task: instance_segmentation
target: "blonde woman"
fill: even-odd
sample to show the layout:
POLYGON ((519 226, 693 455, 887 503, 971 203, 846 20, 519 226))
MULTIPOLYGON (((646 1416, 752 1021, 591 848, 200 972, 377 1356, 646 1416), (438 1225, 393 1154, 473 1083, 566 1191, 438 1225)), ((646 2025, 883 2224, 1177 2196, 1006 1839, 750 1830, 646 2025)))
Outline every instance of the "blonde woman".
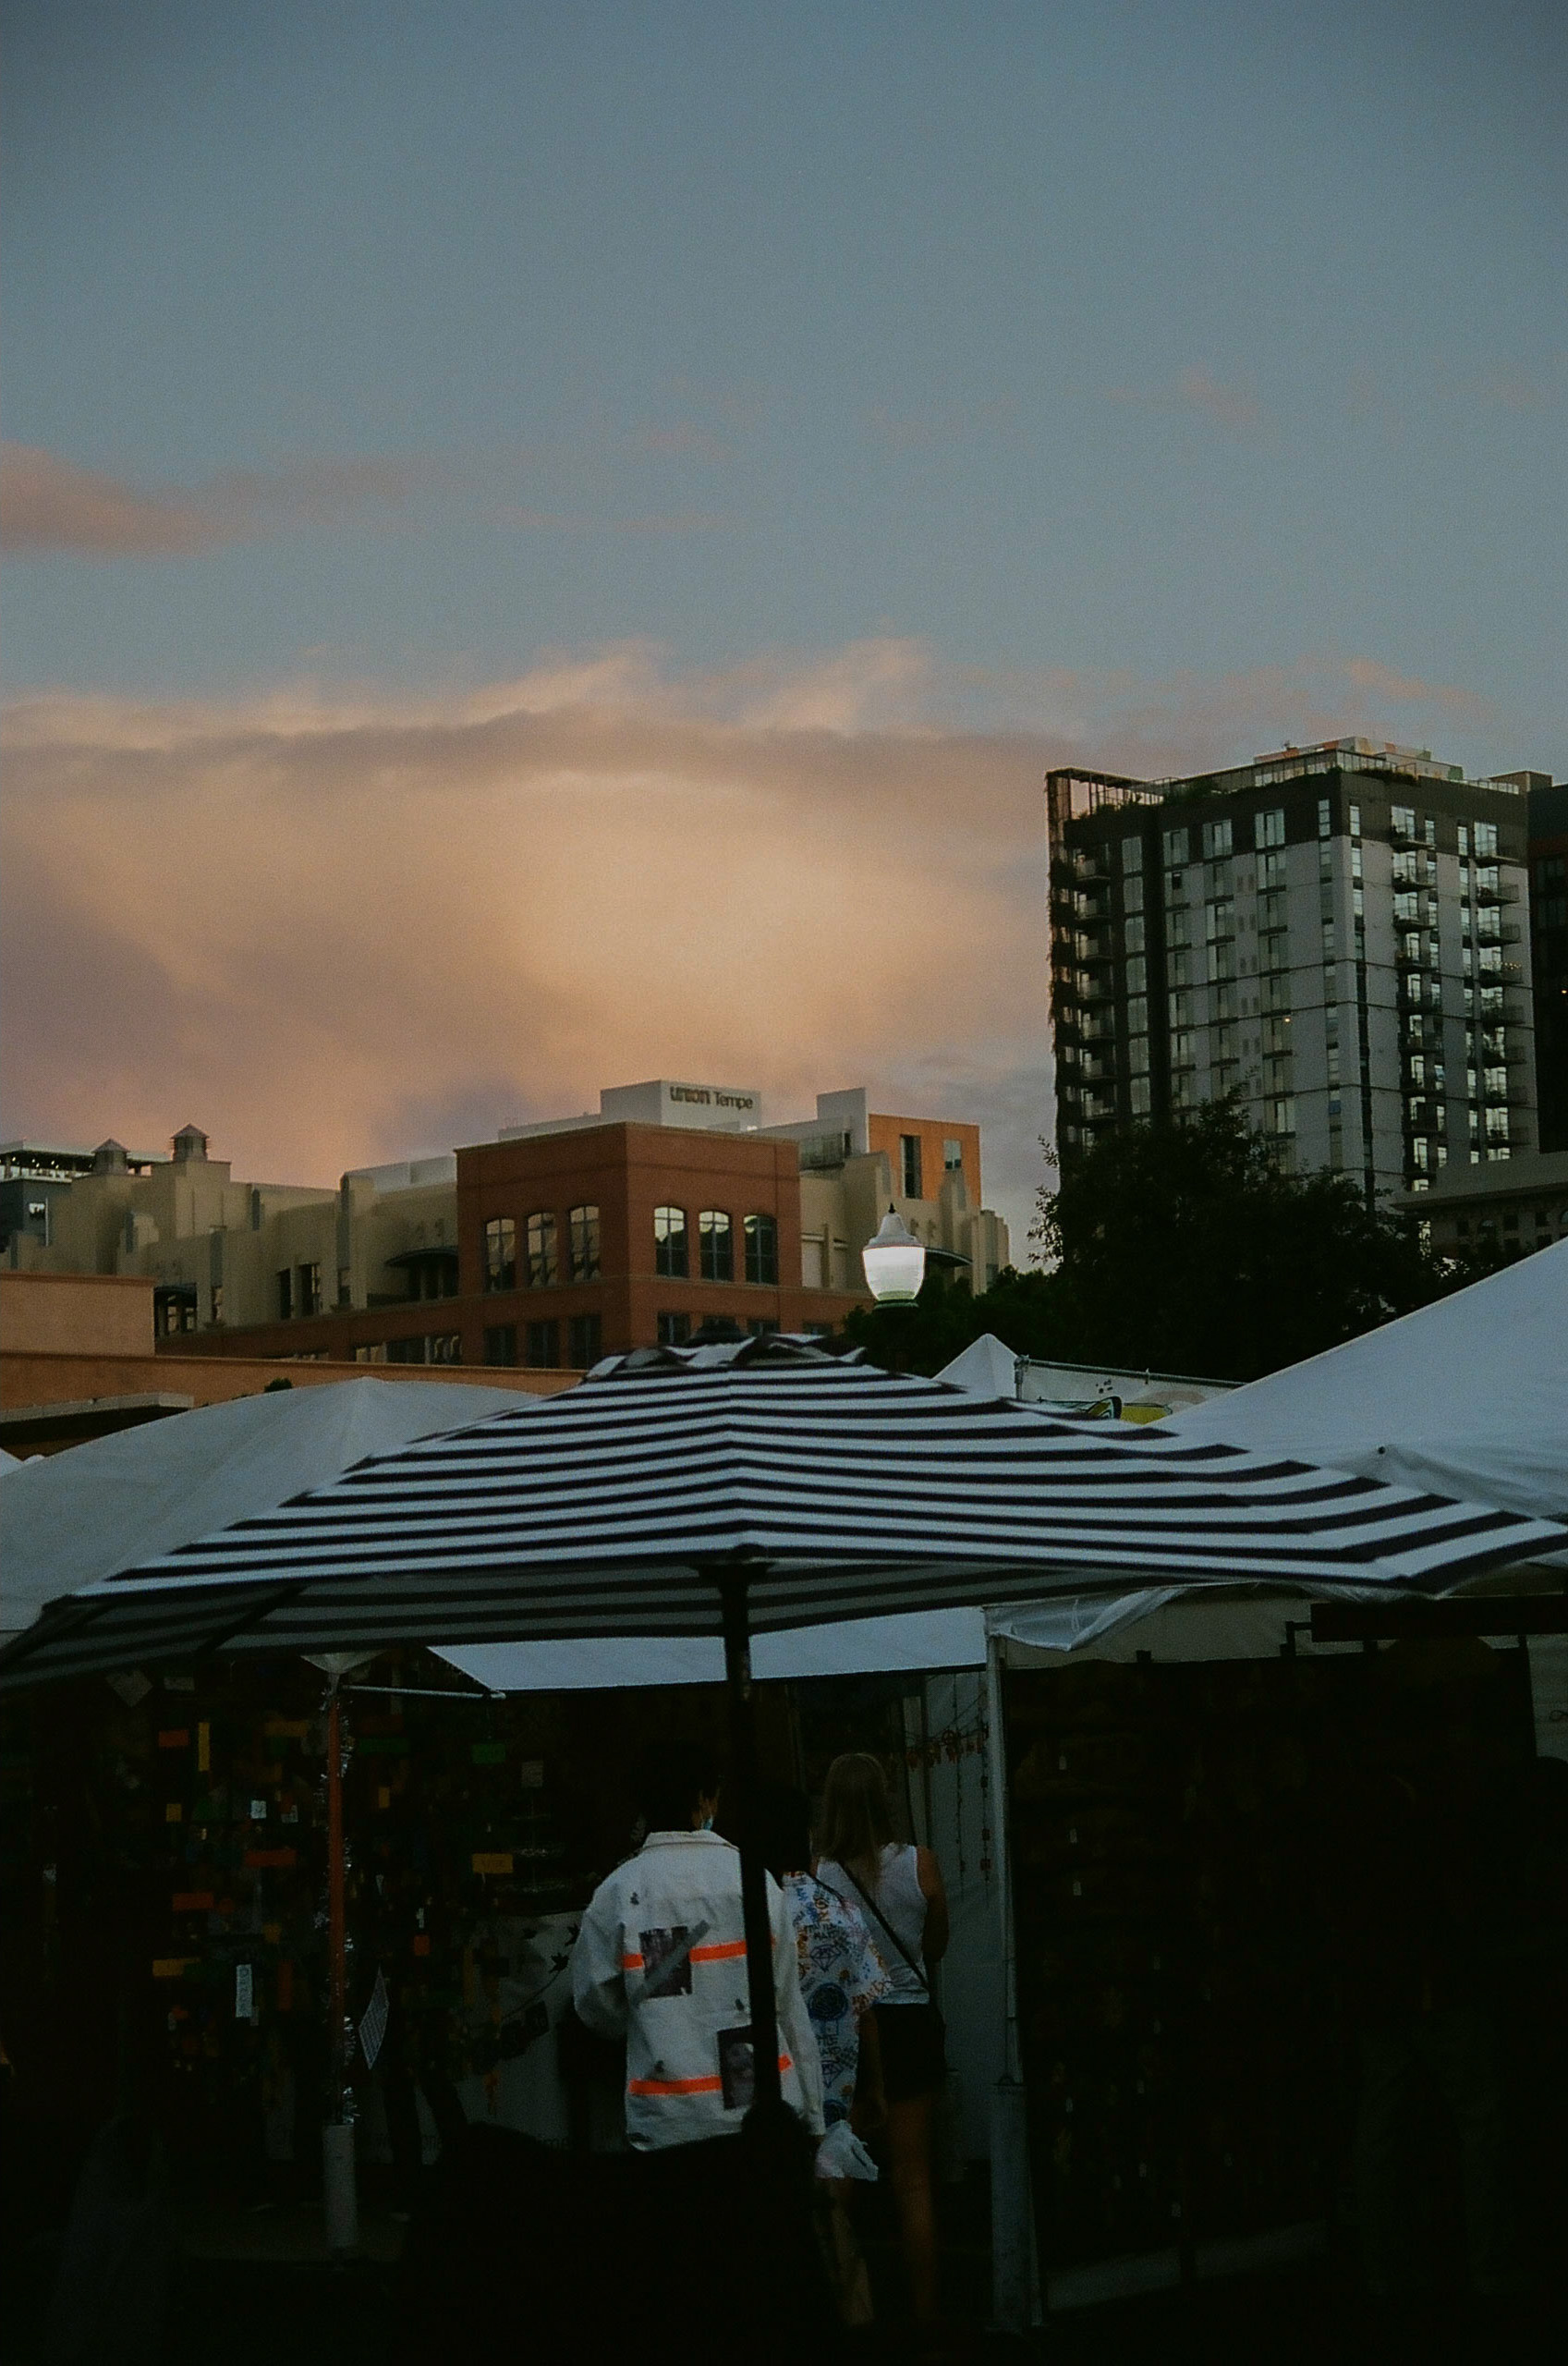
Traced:
POLYGON ((932 2194, 932 2107, 945 2079, 944 2032, 928 1976, 947 1947, 950 1922, 941 1870, 932 1850, 896 1842, 886 1780, 881 1762, 868 1752, 840 1755, 828 1770, 820 1828, 819 1881, 861 1910, 890 1982, 887 1994, 874 2006, 887 2113, 886 2147, 916 2323, 930 2327, 937 2309, 937 2252, 932 2194))

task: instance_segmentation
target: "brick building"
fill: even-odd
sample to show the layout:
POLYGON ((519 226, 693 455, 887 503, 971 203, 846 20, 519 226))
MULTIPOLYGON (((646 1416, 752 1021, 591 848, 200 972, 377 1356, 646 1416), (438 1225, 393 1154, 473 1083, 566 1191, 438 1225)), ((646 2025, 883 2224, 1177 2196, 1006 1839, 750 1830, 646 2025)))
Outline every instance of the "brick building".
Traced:
POLYGON ((931 1249, 964 1262, 983 1288, 1008 1260, 1006 1226, 980 1204, 979 1129, 958 1121, 874 1114, 863 1091, 820 1095, 815 1118, 762 1128, 759 1094, 742 1089, 660 1081, 604 1092, 599 1112, 521 1128, 440 1157, 346 1173, 337 1190, 237 1183, 195 1127, 176 1137, 173 1157, 143 1177, 109 1143, 54 1215, 51 1239, 18 1238, 11 1255, 31 1271, 140 1274, 151 1279, 163 1353, 583 1371, 604 1352, 687 1336, 713 1316, 756 1330, 832 1331, 865 1296, 858 1252, 892 1203, 931 1249))
POLYGON ((731 1318, 744 1330, 832 1329, 863 1294, 806 1286, 802 1277, 800 1183, 797 1147, 750 1133, 713 1133, 652 1125, 614 1124, 583 1131, 484 1144, 459 1153, 457 1192, 459 1276, 465 1287, 467 1360, 584 1368, 610 1347, 684 1339, 710 1318, 731 1318))
MULTIPOLYGON (((18 1457, 46 1454, 189 1410, 279 1387, 324 1384, 367 1376, 361 1364, 318 1356, 290 1360, 286 1374, 276 1360, 251 1354, 186 1353, 182 1336, 155 1338, 155 1285, 144 1276, 0 1269, 0 1448, 18 1457)), ((557 1371, 487 1372, 449 1365, 434 1374, 413 1365, 383 1367, 376 1376, 406 1384, 437 1380, 451 1384, 453 1423, 466 1418, 462 1399, 474 1384, 490 1384, 526 1394, 548 1395, 571 1384, 574 1375, 557 1371)))

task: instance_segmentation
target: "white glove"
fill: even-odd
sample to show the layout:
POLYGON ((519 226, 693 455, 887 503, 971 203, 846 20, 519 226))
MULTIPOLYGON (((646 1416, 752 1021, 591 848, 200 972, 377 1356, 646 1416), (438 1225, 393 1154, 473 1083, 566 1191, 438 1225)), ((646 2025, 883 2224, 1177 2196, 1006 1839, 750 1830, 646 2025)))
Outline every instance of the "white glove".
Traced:
POLYGON ((820 2177, 833 2179, 855 2178, 864 2181, 876 2181, 880 2176, 877 2165, 861 2140, 854 2132, 848 2119, 834 2122, 818 2147, 815 2163, 815 2174, 820 2177))

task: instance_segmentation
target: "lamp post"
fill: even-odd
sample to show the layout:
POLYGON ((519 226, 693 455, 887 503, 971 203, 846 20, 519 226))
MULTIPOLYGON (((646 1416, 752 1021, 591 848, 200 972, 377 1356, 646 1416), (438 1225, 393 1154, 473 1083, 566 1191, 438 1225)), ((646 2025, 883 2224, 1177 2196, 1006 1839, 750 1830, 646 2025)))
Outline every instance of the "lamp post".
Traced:
POLYGON ((878 1306, 912 1306, 917 1302, 924 1276, 927 1256, 926 1247, 890 1206, 879 1230, 861 1253, 867 1287, 878 1306))

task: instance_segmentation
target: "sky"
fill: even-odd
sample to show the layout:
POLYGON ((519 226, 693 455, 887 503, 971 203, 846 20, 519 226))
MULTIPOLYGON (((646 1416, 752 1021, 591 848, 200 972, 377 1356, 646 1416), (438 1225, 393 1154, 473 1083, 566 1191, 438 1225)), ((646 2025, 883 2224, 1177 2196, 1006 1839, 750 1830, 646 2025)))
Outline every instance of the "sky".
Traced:
POLYGON ((989 1186, 1020 1252, 1051 1116, 1040 775, 1059 761, 1161 776, 1347 731, 1428 747, 1473 773, 1568 770, 1566 519, 1568 20, 1557 0, 1339 0, 739 6, 332 0, 3 0, 6 643, 4 1134, 152 1146, 194 1120, 243 1175, 307 1182, 595 1104, 599 1087, 654 1074, 760 1084, 772 1119, 809 1114, 816 1092, 865 1081, 876 1104, 981 1120, 989 1186))

